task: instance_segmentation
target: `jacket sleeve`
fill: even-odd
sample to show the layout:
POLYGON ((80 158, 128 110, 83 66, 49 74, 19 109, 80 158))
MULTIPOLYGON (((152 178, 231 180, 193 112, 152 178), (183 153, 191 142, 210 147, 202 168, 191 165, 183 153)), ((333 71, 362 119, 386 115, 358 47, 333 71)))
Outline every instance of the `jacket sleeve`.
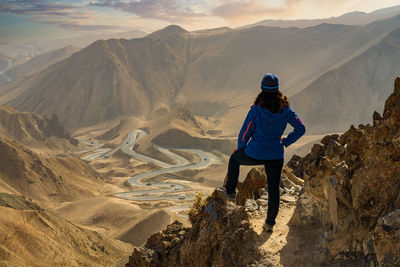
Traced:
POLYGON ((246 146, 252 136, 253 133, 255 128, 255 123, 254 119, 256 114, 256 107, 252 106, 246 117, 246 118, 243 124, 238 137, 238 143, 237 150, 240 150, 246 146))
POLYGON ((303 123, 293 110, 289 107, 289 116, 288 121, 290 125, 294 127, 293 131, 289 133, 289 135, 285 138, 283 138, 283 143, 286 148, 295 142, 302 136, 304 135, 305 131, 305 127, 303 123))

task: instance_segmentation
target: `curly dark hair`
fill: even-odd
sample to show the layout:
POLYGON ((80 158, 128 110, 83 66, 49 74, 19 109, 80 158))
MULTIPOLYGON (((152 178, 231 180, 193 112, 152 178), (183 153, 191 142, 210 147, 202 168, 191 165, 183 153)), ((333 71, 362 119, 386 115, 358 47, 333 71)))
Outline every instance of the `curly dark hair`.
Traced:
POLYGON ((255 100, 254 105, 258 105, 265 109, 265 108, 269 109, 272 113, 276 113, 277 112, 282 111, 283 107, 287 107, 291 106, 287 98, 281 91, 271 92, 261 91, 258 95, 255 100))

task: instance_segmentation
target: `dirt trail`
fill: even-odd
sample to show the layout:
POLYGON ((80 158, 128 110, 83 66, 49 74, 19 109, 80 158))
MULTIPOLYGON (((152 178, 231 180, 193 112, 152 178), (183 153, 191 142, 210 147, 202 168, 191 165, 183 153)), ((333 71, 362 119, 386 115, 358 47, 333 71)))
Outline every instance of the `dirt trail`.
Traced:
POLYGON ((288 223, 293 213, 295 208, 295 204, 281 203, 279 212, 274 229, 272 233, 268 233, 263 231, 262 227, 264 223, 266 216, 266 211, 260 212, 254 215, 251 221, 253 228, 258 234, 258 239, 257 241, 260 247, 266 254, 265 258, 276 266, 280 264, 280 253, 282 249, 287 243, 287 235, 289 231, 288 223))

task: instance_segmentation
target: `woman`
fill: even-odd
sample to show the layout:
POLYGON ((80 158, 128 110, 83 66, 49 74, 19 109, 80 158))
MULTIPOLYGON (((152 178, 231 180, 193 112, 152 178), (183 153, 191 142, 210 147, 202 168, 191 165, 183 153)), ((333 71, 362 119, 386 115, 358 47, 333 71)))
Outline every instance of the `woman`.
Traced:
POLYGON ((267 73, 263 78, 261 84, 261 90, 249 112, 240 131, 238 138, 238 146, 230 158, 228 168, 228 177, 227 182, 224 188, 220 189, 226 196, 229 200, 233 200, 235 196, 235 192, 238 180, 240 165, 264 165, 266 170, 268 186, 268 211, 266 220, 263 229, 271 233, 279 210, 280 192, 280 183, 281 173, 283 165, 284 151, 283 147, 287 147, 298 140, 305 132, 305 126, 296 114, 290 107, 287 97, 282 94, 279 90, 279 78, 274 74, 267 73), (288 123, 295 128, 286 138, 281 138, 283 134, 288 123))

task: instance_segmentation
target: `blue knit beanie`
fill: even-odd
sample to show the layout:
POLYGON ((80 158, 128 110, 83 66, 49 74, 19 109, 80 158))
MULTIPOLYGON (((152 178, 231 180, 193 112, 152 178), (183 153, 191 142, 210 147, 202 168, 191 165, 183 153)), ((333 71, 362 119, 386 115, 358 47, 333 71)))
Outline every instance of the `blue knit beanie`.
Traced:
POLYGON ((277 76, 274 74, 268 73, 264 75, 264 76, 261 83, 261 90, 268 92, 277 92, 279 89, 279 81, 278 76, 277 76))

